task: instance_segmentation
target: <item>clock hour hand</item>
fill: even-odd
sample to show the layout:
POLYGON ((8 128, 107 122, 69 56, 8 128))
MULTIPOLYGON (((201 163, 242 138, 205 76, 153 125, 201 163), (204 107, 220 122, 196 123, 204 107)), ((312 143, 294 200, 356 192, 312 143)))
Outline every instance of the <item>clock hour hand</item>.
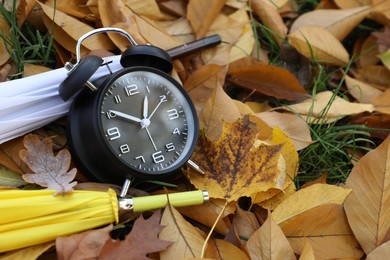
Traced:
POLYGON ((148 99, 146 95, 143 102, 143 118, 147 118, 148 116, 148 99))
POLYGON ((112 113, 117 116, 121 118, 122 118, 135 122, 140 123, 142 120, 138 118, 121 112, 113 110, 109 110, 110 113, 112 113))

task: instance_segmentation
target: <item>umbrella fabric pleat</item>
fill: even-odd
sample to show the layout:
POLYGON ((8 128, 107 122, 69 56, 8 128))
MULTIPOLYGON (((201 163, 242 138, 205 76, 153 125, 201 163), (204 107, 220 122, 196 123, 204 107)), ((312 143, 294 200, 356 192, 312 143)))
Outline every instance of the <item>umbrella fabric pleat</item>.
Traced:
POLYGON ((59 236, 64 236, 76 233, 118 221, 118 205, 116 195, 114 191, 110 189, 106 192, 84 191, 77 191, 64 195, 53 196, 54 191, 50 190, 25 191, 21 190, 12 190, 0 191, 0 252, 16 249, 53 240, 59 236))

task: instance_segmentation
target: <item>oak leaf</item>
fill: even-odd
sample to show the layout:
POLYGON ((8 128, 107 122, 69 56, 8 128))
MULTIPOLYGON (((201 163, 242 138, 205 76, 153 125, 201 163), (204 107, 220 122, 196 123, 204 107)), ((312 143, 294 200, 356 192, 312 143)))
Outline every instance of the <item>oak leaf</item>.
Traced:
POLYGON ((99 259, 136 259, 140 260, 145 259, 151 259, 146 256, 150 253, 162 251, 168 248, 172 244, 170 242, 159 239, 158 236, 163 227, 160 223, 161 211, 158 210, 154 212, 152 216, 145 220, 142 215, 136 220, 130 234, 126 236, 124 241, 107 240, 100 253, 99 259))
POLYGON ((61 150, 55 157, 52 148, 52 139, 46 138, 41 141, 38 136, 30 134, 25 136, 23 142, 27 150, 21 150, 19 153, 20 158, 25 162, 34 173, 35 174, 23 174, 22 176, 25 181, 31 183, 35 183, 48 189, 56 190, 55 195, 59 193, 65 193, 73 190, 73 186, 75 186, 78 182, 71 182, 75 177, 77 170, 74 168, 68 172, 71 160, 71 157, 69 151, 65 149, 61 150))
POLYGON ((365 253, 368 254, 378 246, 382 244, 390 227, 390 137, 386 137, 388 138, 378 147, 368 153, 362 158, 358 162, 354 167, 346 182, 345 186, 352 189, 352 191, 345 201, 344 205, 349 223, 357 239, 360 243, 365 253))
POLYGON ((280 144, 272 145, 262 144, 255 148, 254 143, 259 131, 254 123, 250 122, 248 116, 231 123, 224 123, 222 133, 219 139, 213 142, 205 135, 204 130, 200 135, 199 140, 194 152, 192 158, 203 170, 205 174, 201 175, 190 168, 185 174, 190 181, 199 189, 204 189, 209 191, 210 197, 217 198, 222 198, 228 201, 236 201, 243 196, 249 196, 252 194, 272 188, 280 188, 283 186, 286 173, 281 173, 279 167, 282 151, 284 144, 280 144))

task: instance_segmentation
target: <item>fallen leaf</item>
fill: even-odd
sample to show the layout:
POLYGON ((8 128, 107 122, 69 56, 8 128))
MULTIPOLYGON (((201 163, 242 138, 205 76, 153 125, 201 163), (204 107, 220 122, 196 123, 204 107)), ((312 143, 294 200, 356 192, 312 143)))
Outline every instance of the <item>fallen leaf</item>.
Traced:
POLYGON ((213 1, 203 0, 190 0, 187 7, 187 18, 195 32, 198 39, 204 37, 210 26, 221 10, 224 6, 225 0, 217 0, 213 1))
POLYGON ((19 155, 19 151, 24 148, 23 141, 23 137, 19 137, 6 142, 1 144, 0 147, 0 164, 17 173, 22 174, 27 172, 28 170, 28 166, 20 159, 19 155))
POLYGON ((275 193, 271 195, 274 195, 264 200, 263 198, 259 199, 260 195, 260 193, 256 194, 256 196, 253 200, 253 203, 255 203, 259 205, 263 208, 269 210, 273 210, 276 208, 285 200, 290 196, 296 192, 296 188, 294 182, 289 178, 287 178, 285 184, 282 191, 280 190, 275 189, 271 189, 268 191, 272 191, 275 193), (274 192, 278 191, 277 193, 274 192))
POLYGON ((161 223, 164 227, 160 233, 159 238, 167 241, 171 241, 172 245, 165 250, 160 252, 160 256, 161 260, 181 259, 186 258, 196 258, 201 256, 201 252, 203 244, 205 240, 198 230, 183 218, 180 214, 176 209, 169 205, 165 209, 163 215, 161 219, 161 223))
POLYGON ((39 259, 39 257, 55 245, 54 241, 50 241, 50 242, 43 243, 41 244, 28 247, 16 250, 13 250, 0 255, 0 259, 4 260, 33 259, 39 259))
POLYGON ((81 233, 66 237, 58 237, 55 242, 57 255, 58 259, 61 260, 91 259, 99 257, 100 252, 108 239, 110 239, 110 233, 113 228, 112 224, 103 228, 94 230, 86 231, 81 233))
POLYGON ((332 34, 337 39, 341 41, 368 15, 371 10, 371 6, 364 6, 362 7, 352 8, 348 9, 328 10, 316 10, 309 12, 305 13, 297 18, 294 22, 291 27, 290 32, 293 32, 302 27, 307 26, 317 26, 322 28, 326 30, 332 34))
POLYGON ((385 66, 377 65, 371 65, 373 66, 368 66, 358 69, 358 73, 356 76, 356 78, 364 81, 367 82, 378 84, 383 86, 383 89, 387 89, 390 84, 390 70, 388 70, 385 66))
POLYGON ((375 249, 369 254, 367 255, 366 259, 369 260, 386 259, 390 259, 390 241, 387 242, 379 246, 375 249))
POLYGON ((345 83, 348 88, 350 94, 361 103, 373 103, 373 102, 377 97, 381 96, 383 92, 382 91, 375 88, 366 83, 353 78, 347 75, 346 75, 345 79, 345 83))
MULTIPOLYGON (((9 60, 10 56, 9 52, 7 50, 4 40, 0 40, 0 66, 2 66, 9 60)), ((1 28, 3 28, 4 35, 5 37, 9 37, 9 26, 7 22, 3 16, 1 14, 0 19, 0 24, 1 28)))
POLYGON ((75 177, 77 170, 74 168, 68 172, 71 160, 71 157, 69 151, 65 149, 61 150, 55 157, 52 148, 52 141, 49 137, 41 141, 36 135, 29 134, 24 137, 23 142, 27 150, 21 150, 19 153, 20 158, 25 162, 34 173, 35 174, 23 174, 22 176, 24 180, 30 183, 35 183, 48 189, 52 189, 56 191, 55 194, 64 193, 72 191, 77 182, 71 182, 75 177))
POLYGON ((284 182, 279 184, 280 173, 278 167, 279 160, 283 144, 275 145, 261 145, 257 148, 253 147, 254 142, 258 131, 254 123, 250 122, 248 118, 245 117, 232 123, 224 123, 222 133, 219 139, 214 142, 208 139, 203 130, 200 136, 195 151, 192 156, 192 160, 197 162, 200 167, 204 170, 205 174, 201 175, 190 168, 185 173, 190 182, 200 189, 208 190, 210 197, 217 198, 222 198, 228 201, 236 201, 243 196, 249 196, 254 193, 267 190, 270 188, 281 188, 284 182))
POLYGON ((92 22, 96 22, 97 18, 91 11, 88 7, 83 4, 80 0, 72 0, 64 1, 48 0, 50 1, 45 1, 45 4, 62 12, 78 19, 87 21, 92 22))
POLYGON ((356 58, 356 62, 355 60, 356 65, 360 68, 367 66, 375 65, 379 63, 380 60, 378 56, 379 52, 379 47, 377 41, 377 39, 372 35, 370 35, 370 36, 366 38, 362 38, 357 41, 354 47, 354 55, 356 58))
POLYGON ((311 136, 309 127, 306 121, 305 121, 296 114, 285 113, 281 113, 271 111, 267 112, 262 112, 255 114, 260 118, 267 123, 270 127, 278 126, 293 142, 297 151, 301 150, 313 143, 311 136))
POLYGON ((390 227, 390 203, 390 137, 388 137, 380 146, 368 153, 362 158, 358 162, 354 167, 347 180, 345 186, 352 189, 351 193, 345 201, 344 205, 349 223, 356 237, 366 254, 370 253, 377 247, 382 244, 385 237, 390 227))
POLYGON ((350 58, 348 53, 344 47, 338 39, 326 30, 317 26, 303 26, 288 35, 289 42, 296 50, 306 57, 317 62, 325 64, 329 64, 339 66, 343 66, 349 63, 350 58))
POLYGON ((379 57, 381 61, 387 68, 388 69, 390 70, 390 49, 387 50, 387 51, 379 55, 379 57))
POLYGON ((273 219, 271 214, 269 212, 267 219, 264 223, 249 239, 246 245, 248 249, 250 255, 252 260, 261 259, 296 259, 293 251, 286 237, 280 228, 277 224, 273 219))
POLYGON ((7 187, 17 187, 25 185, 26 183, 21 176, 21 175, 3 167, 0 164, 0 186, 7 187))
POLYGON ((200 127, 204 129, 206 136, 211 140, 215 141, 220 137, 222 130, 222 126, 223 122, 233 122, 240 118, 241 115, 238 109, 235 105, 233 100, 226 94, 222 87, 218 84, 213 91, 212 94, 205 104, 203 108, 199 114, 199 119, 200 127))
POLYGON ((372 0, 334 0, 334 1, 338 7, 343 9, 352 8, 369 5, 372 3, 372 0))
POLYGON ((322 184, 316 184, 300 190, 290 196, 277 207, 272 213, 273 219, 279 224, 284 222, 304 212, 321 205, 328 204, 342 204, 347 196, 352 191, 349 189, 345 189, 334 185, 322 184))
POLYGON ((232 259, 249 260, 249 258, 246 254, 246 253, 241 250, 237 247, 230 243, 224 240, 220 239, 216 239, 209 243, 208 250, 207 252, 206 250, 206 257, 208 257, 211 259, 232 259), (211 251, 210 247, 213 247, 213 250, 211 251))
POLYGON ((380 53, 382 53, 386 51, 390 48, 390 42, 389 38, 390 34, 390 29, 389 27, 385 27, 383 31, 379 32, 373 32, 372 35, 376 39, 380 53))
POLYGON ((161 12, 159 7, 156 1, 154 0, 124 0, 125 5, 132 9, 133 11, 139 15, 145 16, 151 19, 156 20, 168 20, 173 18, 161 12))
POLYGON ((26 63, 25 65, 24 63, 24 77, 32 76, 37 74, 42 73, 49 71, 51 71, 51 69, 47 67, 33 64, 26 63))
POLYGON ((300 84, 294 75, 287 70, 276 66, 268 65, 250 65, 252 66, 241 67, 229 70, 227 81, 248 89, 257 91, 266 95, 282 99, 285 99, 294 101, 301 100, 309 96, 305 89, 300 84))
POLYGON ((325 173, 321 175, 321 176, 314 180, 306 182, 306 183, 301 186, 301 189, 303 189, 313 185, 316 184, 320 183, 321 184, 327 184, 327 175, 329 174, 325 173))
POLYGON ((304 244, 301 255, 300 254, 299 260, 315 260, 315 256, 314 253, 313 248, 310 243, 308 239, 304 239, 304 244))
POLYGON ((351 103, 337 96, 330 91, 324 91, 319 93, 318 93, 312 98, 305 100, 300 103, 294 104, 289 106, 285 109, 292 111, 301 115, 308 123, 312 122, 319 123, 330 123, 338 120, 348 115, 356 114, 367 111, 368 112, 373 112, 375 108, 372 104, 351 103))
POLYGON ((233 225, 235 226, 238 236, 242 239, 247 240, 254 232, 260 228, 260 224, 256 217, 256 216, 253 212, 244 210, 237 206, 237 210, 234 216, 233 221, 233 225))
POLYGON ((375 110, 386 114, 390 114, 390 89, 388 89, 381 95, 375 98, 372 102, 375 107, 375 110))
POLYGON ((273 2, 266 0, 252 0, 250 3, 250 7, 253 9, 254 13, 258 15, 266 27, 272 31, 272 35, 277 43, 281 45, 286 36, 287 32, 287 28, 283 20, 273 2))
POLYGON ((337 204, 328 203, 324 203, 320 205, 301 212, 279 224, 280 227, 290 243, 295 253, 299 255, 302 254, 304 247, 304 241, 308 240, 313 248, 315 259, 332 259, 347 258, 349 257, 358 259, 363 256, 363 252, 359 248, 359 244, 350 228, 342 205, 338 202, 337 204))
POLYGON ((151 259, 146 256, 150 253, 163 251, 173 243, 159 239, 158 236, 163 228, 164 223, 160 226, 161 210, 155 211, 151 217, 145 220, 142 215, 136 220, 130 234, 127 235, 124 241, 115 241, 110 239, 106 241, 99 255, 99 259, 151 259))

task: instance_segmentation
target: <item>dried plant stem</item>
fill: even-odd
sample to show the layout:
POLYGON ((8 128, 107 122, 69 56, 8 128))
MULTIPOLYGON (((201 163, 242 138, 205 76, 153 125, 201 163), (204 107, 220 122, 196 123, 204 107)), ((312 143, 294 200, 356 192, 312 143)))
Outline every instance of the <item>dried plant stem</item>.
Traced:
POLYGON ((204 258, 205 253, 208 243, 209 240, 217 224, 221 218, 223 214, 227 207, 228 203, 227 199, 226 201, 223 208, 222 209, 213 225, 204 242, 202 249, 200 259, 204 258))

